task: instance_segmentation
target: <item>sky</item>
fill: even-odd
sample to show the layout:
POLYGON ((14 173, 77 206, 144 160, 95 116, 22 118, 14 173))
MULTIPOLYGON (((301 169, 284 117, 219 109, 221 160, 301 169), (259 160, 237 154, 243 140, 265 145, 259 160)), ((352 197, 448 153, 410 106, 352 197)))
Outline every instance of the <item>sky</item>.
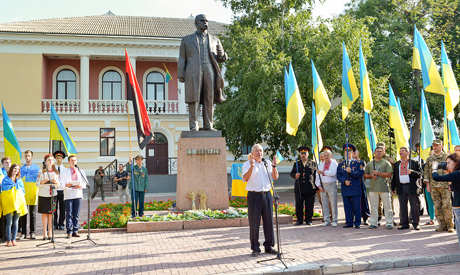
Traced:
MULTIPOLYGON (((214 0, 134 0, 127 1, 123 0, 47 0, 0 0, 0 23, 66 17, 75 17, 95 15, 102 15, 110 10, 117 15, 167 17, 186 18, 191 14, 194 16, 201 13, 207 14, 208 20, 226 23, 231 23, 232 11, 224 7, 221 3, 214 0)), ((326 0, 324 5, 316 4, 314 12, 314 16, 330 17, 334 14, 340 14, 344 8, 344 4, 351 0, 326 0)))

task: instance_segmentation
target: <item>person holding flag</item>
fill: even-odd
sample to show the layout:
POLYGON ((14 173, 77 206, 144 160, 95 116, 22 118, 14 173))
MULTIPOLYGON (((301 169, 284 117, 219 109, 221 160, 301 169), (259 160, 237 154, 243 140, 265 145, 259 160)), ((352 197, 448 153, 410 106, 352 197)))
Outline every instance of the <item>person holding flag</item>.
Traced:
POLYGON ((345 212, 346 224, 342 227, 349 228, 354 227, 359 230, 361 223, 361 214, 362 178, 364 174, 364 169, 365 165, 363 160, 353 160, 353 154, 356 150, 356 147, 350 143, 343 145, 345 160, 338 165, 337 172, 337 177, 341 185, 341 190, 345 212))
POLYGON ((2 192, 2 205, 3 213, 6 219, 6 227, 7 247, 17 246, 16 239, 18 228, 18 223, 20 216, 27 214, 27 209, 25 197, 25 193, 24 184, 22 180, 21 181, 20 167, 18 164, 14 164, 9 168, 7 176, 3 179, 1 188, 2 192))
MULTIPOLYGON (((33 152, 30 150, 25 150, 25 158, 26 162, 21 168, 21 173, 25 188, 26 203, 28 207, 29 216, 30 238, 35 240, 36 214, 36 207, 38 204, 38 189, 36 185, 36 181, 40 168, 38 165, 32 163, 33 156, 33 152)), ((20 218, 19 222, 19 226, 22 234, 19 239, 25 239, 27 235, 27 214, 20 218)))
MULTIPOLYGON (((11 165, 11 158, 9 157, 3 157, 1 161, 2 161, 2 166, 3 166, 0 171, 0 181, 1 183, 6 176, 7 176, 9 169, 11 165)), ((5 227, 6 229, 6 219, 5 214, 4 216, 1 210, 0 213, 0 243, 7 241, 5 227)), ((0 187, 0 196, 1 194, 1 185, 0 187)), ((0 207, 1 205, 1 201, 0 202, 0 207)), ((0 198, 1 199, 1 195, 0 198)))
POLYGON ((315 161, 310 160, 308 157, 311 150, 309 146, 300 146, 297 150, 299 151, 301 159, 295 162, 291 171, 290 175, 295 181, 294 187, 295 199, 295 205, 297 220, 296 225, 302 225, 304 220, 307 225, 312 225, 312 221, 316 190, 315 178, 317 166, 315 161), (305 206, 305 219, 303 210, 305 206))
POLYGON ((143 155, 137 155, 134 159, 137 165, 132 165, 133 157, 130 157, 129 162, 127 166, 127 171, 132 174, 131 177, 131 181, 129 184, 129 188, 131 191, 131 202, 132 200, 131 215, 133 219, 136 215, 136 210, 139 203, 139 209, 138 216, 140 217, 144 216, 144 202, 145 194, 148 190, 148 172, 147 168, 142 166, 143 160, 143 155))

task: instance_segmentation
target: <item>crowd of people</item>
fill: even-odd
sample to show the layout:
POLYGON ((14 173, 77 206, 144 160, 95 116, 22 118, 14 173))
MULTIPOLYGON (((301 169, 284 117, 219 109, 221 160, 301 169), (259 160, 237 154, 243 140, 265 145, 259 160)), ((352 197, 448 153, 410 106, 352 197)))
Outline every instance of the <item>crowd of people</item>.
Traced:
MULTIPOLYGON (((385 143, 379 142, 373 153, 374 158, 367 163, 360 159, 358 150, 352 143, 343 144, 344 160, 339 163, 333 158, 333 148, 327 145, 320 151, 318 163, 308 157, 312 149, 307 146, 299 146, 300 159, 294 163, 290 175, 294 180, 295 205, 297 220, 296 225, 312 225, 315 199, 317 194, 322 208, 323 218, 322 226, 338 227, 338 190, 339 184, 345 213, 345 223, 342 227, 360 229, 362 225, 368 225, 370 229, 378 228, 385 217, 385 228, 392 230, 396 225, 394 219, 395 211, 392 196, 397 194, 399 202, 399 230, 410 229, 411 224, 415 230, 421 230, 420 217, 426 209, 431 219, 425 225, 434 225, 435 216, 439 224, 435 232, 454 232, 453 207, 460 207, 460 145, 454 147, 455 153, 451 154, 444 152, 441 140, 434 140, 430 155, 425 162, 419 156, 421 147, 416 143, 417 157, 412 157, 412 151, 407 147, 400 147, 399 152, 400 160, 395 162, 386 152, 385 143), (368 190, 365 183, 367 179, 370 183, 368 190)), ((271 163, 263 158, 263 149, 259 143, 253 146, 248 162, 243 163, 243 181, 247 182, 246 189, 248 193, 248 210, 252 256, 257 257, 260 252, 259 233, 260 221, 262 217, 265 239, 264 245, 266 253, 279 254, 274 248, 273 219, 273 198, 270 192, 272 187, 271 180, 277 180, 276 156, 271 163)))

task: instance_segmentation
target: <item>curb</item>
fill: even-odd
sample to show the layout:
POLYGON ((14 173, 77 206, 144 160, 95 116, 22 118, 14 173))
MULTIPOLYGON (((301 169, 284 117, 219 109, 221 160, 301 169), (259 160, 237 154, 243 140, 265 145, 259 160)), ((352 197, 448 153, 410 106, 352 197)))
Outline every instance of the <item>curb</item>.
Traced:
POLYGON ((425 266, 460 262, 460 253, 453 254, 446 254, 430 256, 392 259, 349 262, 325 265, 309 264, 288 265, 288 269, 285 269, 281 263, 274 266, 263 268, 256 272, 250 273, 233 273, 236 274, 263 274, 276 275, 280 274, 305 275, 318 275, 341 274, 345 274, 368 271, 375 270, 381 270, 395 268, 402 268, 420 266, 425 266))

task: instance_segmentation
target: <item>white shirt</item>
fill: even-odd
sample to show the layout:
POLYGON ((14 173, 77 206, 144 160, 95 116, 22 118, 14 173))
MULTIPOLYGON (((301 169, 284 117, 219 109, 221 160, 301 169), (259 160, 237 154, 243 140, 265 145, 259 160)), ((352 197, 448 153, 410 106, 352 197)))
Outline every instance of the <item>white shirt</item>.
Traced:
MULTIPOLYGON (((48 184, 44 184, 42 185, 39 183, 45 180, 54 179, 58 182, 56 188, 60 186, 59 177, 54 171, 52 172, 43 172, 43 170, 41 170, 38 175, 36 183, 36 185, 39 189, 38 194, 38 196, 43 197, 51 197, 50 192, 50 185, 48 184)), ((52 196, 56 196, 58 194, 57 193, 56 189, 54 189, 52 191, 52 196)))
MULTIPOLYGON (((263 161, 259 162, 255 161, 251 176, 247 182, 246 189, 248 191, 254 191, 259 192, 266 191, 270 191, 271 187, 271 181, 272 167, 270 162, 266 160, 265 162, 268 167, 268 173, 263 161), (270 180, 268 179, 270 174, 270 180)), ((246 161, 243 165, 243 176, 247 173, 251 166, 249 161, 246 161)), ((243 181, 244 183, 244 178, 243 181)))
POLYGON ((318 171, 319 170, 323 171, 323 175, 321 175, 321 180, 320 182, 319 176, 320 176, 317 172, 316 174, 316 178, 315 182, 316 186, 320 186, 322 181, 322 183, 329 183, 337 181, 337 170, 338 164, 335 159, 331 159, 330 165, 328 170, 324 172, 324 168, 325 162, 321 163, 318 167, 318 171))
MULTIPOLYGON (((399 164, 399 180, 401 184, 405 184, 410 183, 410 179, 409 174, 405 175, 401 175, 401 169, 402 159, 399 164)), ((410 163, 408 163, 408 168, 409 170, 410 163)))
MULTIPOLYGON (((62 163, 59 167, 57 164, 55 165, 57 170, 58 170, 60 174, 59 177, 61 178, 62 173, 67 169, 69 168, 66 168, 62 163)), ((61 184, 57 190, 62 190, 60 191, 64 190, 63 187, 65 187, 61 184)))
POLYGON ((83 198, 83 189, 86 188, 86 183, 87 181, 85 172, 76 168, 75 167, 74 172, 72 168, 68 168, 63 172, 61 172, 61 180, 64 192, 64 200, 68 200, 72 199, 83 198), (67 187, 66 184, 74 181, 76 181, 80 182, 81 188, 73 188, 67 187), (85 179, 82 179, 82 177, 80 173, 80 170, 83 175, 85 179))

